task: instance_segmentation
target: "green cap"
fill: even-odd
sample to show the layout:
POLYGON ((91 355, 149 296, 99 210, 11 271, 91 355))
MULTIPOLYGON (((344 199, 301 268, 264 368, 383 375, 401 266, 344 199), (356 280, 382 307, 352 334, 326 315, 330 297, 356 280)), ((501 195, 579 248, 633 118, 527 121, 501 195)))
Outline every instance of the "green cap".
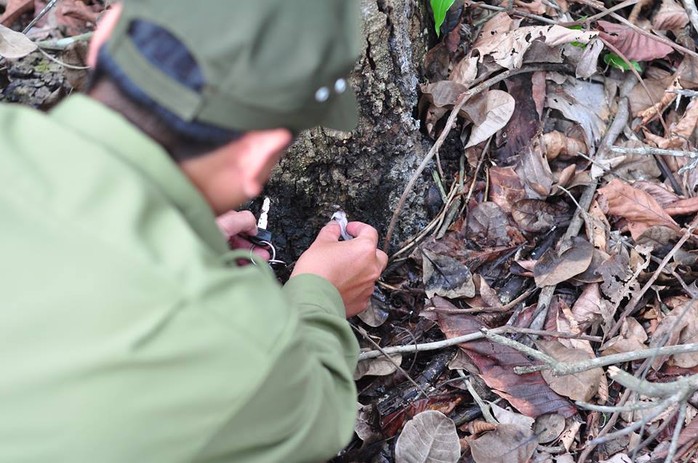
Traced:
POLYGON ((225 129, 241 131, 284 127, 296 132, 319 125, 341 130, 352 130, 357 124, 356 98, 346 79, 359 54, 359 0, 204 0, 197 2, 174 0, 124 0, 122 13, 105 51, 127 78, 153 101, 184 121, 202 123, 225 129), (144 21, 155 25, 169 33, 185 46, 203 76, 203 84, 198 90, 183 84, 142 54, 131 33, 133 24, 144 21))

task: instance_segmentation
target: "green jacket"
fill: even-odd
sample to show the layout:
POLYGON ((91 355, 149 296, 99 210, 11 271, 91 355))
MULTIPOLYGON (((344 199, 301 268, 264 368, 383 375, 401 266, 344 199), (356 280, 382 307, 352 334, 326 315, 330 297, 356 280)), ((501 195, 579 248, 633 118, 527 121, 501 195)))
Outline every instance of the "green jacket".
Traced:
POLYGON ((311 274, 293 278, 282 288, 265 265, 236 266, 224 240, 204 199, 163 151, 118 114, 84 96, 71 96, 48 115, 23 107, 0 106, 0 388, 0 463, 311 462, 330 458, 351 438, 356 408, 356 392, 352 377, 358 354, 357 343, 345 319, 340 293, 327 281, 311 274))

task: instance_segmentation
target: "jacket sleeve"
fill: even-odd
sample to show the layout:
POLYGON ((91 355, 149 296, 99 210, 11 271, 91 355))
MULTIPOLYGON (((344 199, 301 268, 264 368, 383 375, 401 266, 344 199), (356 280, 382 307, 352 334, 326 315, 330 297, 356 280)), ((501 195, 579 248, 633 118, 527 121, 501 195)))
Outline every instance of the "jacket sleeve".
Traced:
POLYGON ((323 278, 312 275, 301 275, 291 279, 283 289, 284 297, 288 304, 287 310, 294 312, 283 334, 279 337, 280 349, 266 376, 252 396, 219 430, 202 451, 200 460, 210 462, 304 462, 325 461, 333 456, 347 444, 352 434, 356 413, 356 391, 352 375, 358 358, 358 344, 344 316, 344 306, 336 289, 323 278))

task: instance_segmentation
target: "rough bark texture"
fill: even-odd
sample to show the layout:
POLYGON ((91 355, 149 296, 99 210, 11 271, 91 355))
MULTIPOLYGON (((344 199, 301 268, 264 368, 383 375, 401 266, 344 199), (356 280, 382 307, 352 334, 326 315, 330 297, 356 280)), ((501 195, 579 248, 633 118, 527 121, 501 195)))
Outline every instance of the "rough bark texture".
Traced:
MULTIPOLYGON (((319 129, 311 131, 300 138, 281 163, 265 192, 273 201, 270 223, 283 258, 293 260, 309 245, 319 229, 330 217, 337 205, 346 211, 350 220, 360 220, 375 226, 383 235, 405 185, 428 150, 430 143, 419 130, 419 121, 415 119, 420 78, 418 74, 427 46, 428 37, 426 3, 409 0, 362 0, 365 47, 351 80, 359 100, 360 118, 358 129, 350 133, 319 129)), ((403 209, 400 224, 393 238, 393 249, 403 240, 413 234, 427 223, 423 200, 425 187, 423 182, 416 186, 410 199, 403 209)))

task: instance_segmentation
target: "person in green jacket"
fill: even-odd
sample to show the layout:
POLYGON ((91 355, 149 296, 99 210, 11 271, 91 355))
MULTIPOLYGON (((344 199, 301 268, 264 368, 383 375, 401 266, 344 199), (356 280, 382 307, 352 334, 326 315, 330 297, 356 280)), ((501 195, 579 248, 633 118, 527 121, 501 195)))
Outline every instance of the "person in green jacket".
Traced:
POLYGON ((228 213, 225 225, 243 249, 231 251, 215 220, 258 194, 284 151, 299 131, 319 125, 349 130, 356 121, 355 101, 346 79, 358 53, 358 0, 273 0, 235 1, 127 0, 111 9, 96 32, 89 56, 96 69, 88 95, 72 95, 47 114, 20 106, 0 105, 0 364, 0 463, 314 462, 330 459, 351 439, 356 410, 356 392, 352 378, 359 346, 345 318, 364 309, 388 257, 377 249, 377 231, 359 221, 347 225, 353 240, 340 241, 340 226, 330 222, 296 263, 291 278, 281 287, 264 261, 251 255, 247 238, 257 230, 249 212, 228 213))

